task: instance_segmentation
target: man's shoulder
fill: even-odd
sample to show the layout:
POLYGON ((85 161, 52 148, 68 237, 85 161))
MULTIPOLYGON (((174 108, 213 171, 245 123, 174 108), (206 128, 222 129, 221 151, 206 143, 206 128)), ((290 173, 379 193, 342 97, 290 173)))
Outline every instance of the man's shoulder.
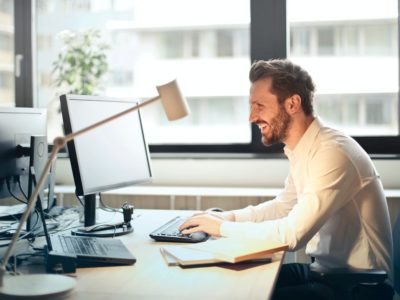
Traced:
POLYGON ((339 130, 329 127, 323 126, 325 127, 321 127, 319 133, 316 138, 316 146, 321 148, 328 147, 333 147, 340 151, 347 148, 351 149, 355 147, 359 150, 362 150, 361 146, 349 135, 339 130))
POLYGON ((351 163, 357 166, 364 165, 371 165, 372 162, 369 156, 361 146, 350 136, 338 130, 328 127, 322 127, 310 152, 313 157, 319 159, 326 159, 333 163, 343 162, 344 164, 351 163))

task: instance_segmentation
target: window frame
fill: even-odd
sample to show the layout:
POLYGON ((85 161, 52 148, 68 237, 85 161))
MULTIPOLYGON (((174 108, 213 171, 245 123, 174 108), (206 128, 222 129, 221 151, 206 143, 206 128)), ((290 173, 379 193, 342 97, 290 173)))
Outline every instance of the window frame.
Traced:
MULTIPOLYGON (((278 0, 250 0, 250 11, 251 15, 250 30, 250 56, 251 62, 262 59, 281 58, 287 57, 288 35, 286 17, 286 1, 278 0)), ((35 91, 33 90, 35 79, 33 68, 35 60, 33 48, 35 35, 32 20, 35 15, 35 0, 15 0, 14 4, 15 36, 15 54, 22 54, 24 58, 21 68, 21 76, 15 79, 15 96, 16 106, 25 107, 33 107, 35 102, 35 91)), ((228 144, 214 145, 210 144, 170 145, 150 145, 150 152, 157 157, 199 157, 206 155, 221 158, 231 158, 236 155, 242 154, 248 157, 260 157, 270 158, 283 157, 282 152, 283 148, 282 144, 266 147, 261 142, 261 137, 258 127, 248 124, 251 128, 251 142, 247 144, 228 144)), ((388 157, 400 155, 400 105, 398 105, 399 134, 395 136, 353 136, 368 153, 377 157, 388 157)), ((398 12, 398 43, 400 40, 400 25, 398 12)), ((400 70, 400 47, 398 47, 399 66, 400 70)), ((400 0, 398 0, 398 6, 400 11, 400 0)))
POLYGON ((34 14, 34 6, 32 0, 14 0, 14 50, 15 64, 17 61, 17 54, 22 58, 19 64, 19 76, 14 76, 15 82, 15 105, 18 107, 34 107, 35 91, 33 90, 35 79, 33 72, 34 53, 32 49, 35 44, 33 37, 34 24, 32 26, 32 21, 34 14))

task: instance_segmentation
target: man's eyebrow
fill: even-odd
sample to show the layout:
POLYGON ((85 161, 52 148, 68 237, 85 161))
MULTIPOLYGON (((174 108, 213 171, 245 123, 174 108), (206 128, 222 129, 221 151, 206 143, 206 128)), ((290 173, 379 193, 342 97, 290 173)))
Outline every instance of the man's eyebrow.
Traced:
POLYGON ((256 105, 262 105, 262 102, 261 102, 256 99, 252 100, 249 100, 249 104, 256 105))

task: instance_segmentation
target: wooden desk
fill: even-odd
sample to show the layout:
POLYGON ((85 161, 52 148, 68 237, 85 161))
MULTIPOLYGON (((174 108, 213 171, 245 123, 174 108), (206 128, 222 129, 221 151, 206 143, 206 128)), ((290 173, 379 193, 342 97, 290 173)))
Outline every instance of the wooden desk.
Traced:
POLYGON ((215 266, 184 269, 177 267, 167 267, 159 251, 159 247, 170 243, 155 242, 147 235, 156 228, 175 216, 189 214, 191 212, 183 211, 149 210, 136 210, 135 214, 140 216, 133 221, 135 233, 121 237, 126 246, 130 249, 137 259, 136 263, 131 266, 77 269, 77 288, 66 299, 95 300, 152 299, 204 299, 208 300, 215 299, 270 299, 274 286, 283 259, 284 253, 277 253, 272 263, 266 264, 249 265, 215 266))

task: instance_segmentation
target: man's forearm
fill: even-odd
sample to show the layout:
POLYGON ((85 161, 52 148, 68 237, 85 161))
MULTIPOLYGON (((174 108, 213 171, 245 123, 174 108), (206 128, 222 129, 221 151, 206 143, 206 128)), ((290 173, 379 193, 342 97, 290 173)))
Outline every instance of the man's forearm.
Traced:
POLYGON ((234 215, 233 211, 225 211, 227 212, 223 212, 222 215, 223 219, 227 221, 231 221, 234 222, 236 221, 235 214, 234 215))

